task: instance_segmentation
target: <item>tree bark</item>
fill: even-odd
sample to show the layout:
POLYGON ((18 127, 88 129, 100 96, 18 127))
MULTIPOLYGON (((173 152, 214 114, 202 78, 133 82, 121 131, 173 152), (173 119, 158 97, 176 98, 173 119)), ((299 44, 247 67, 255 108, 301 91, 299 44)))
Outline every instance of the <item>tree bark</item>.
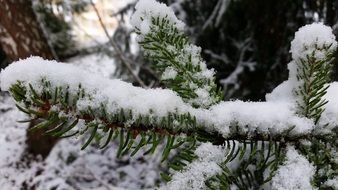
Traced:
MULTIPOLYGON (((6 57, 11 62, 20 59, 26 58, 32 55, 40 56, 46 59, 53 59, 54 57, 51 49, 46 38, 45 37, 34 12, 32 6, 32 2, 29 0, 0 0, 0 46, 6 57)), ((42 135, 42 131, 38 131, 33 133, 27 132, 27 153, 29 154, 47 156, 54 145, 57 139, 50 136, 46 136, 42 135)), ((31 123, 30 127, 34 126, 35 123, 31 123)))
POLYGON ((0 0, 0 45, 9 60, 14 61, 20 58, 25 58, 31 55, 35 55, 40 56, 47 59, 53 59, 54 57, 50 47, 47 42, 42 30, 40 27, 35 14, 32 7, 32 2, 29 0, 0 0))

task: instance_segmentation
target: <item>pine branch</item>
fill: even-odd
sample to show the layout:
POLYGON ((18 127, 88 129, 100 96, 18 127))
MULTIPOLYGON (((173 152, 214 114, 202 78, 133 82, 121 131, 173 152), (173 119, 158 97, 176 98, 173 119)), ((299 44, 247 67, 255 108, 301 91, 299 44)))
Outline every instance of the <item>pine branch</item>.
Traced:
MULTIPOLYGON (((319 50, 314 50, 311 55, 307 55, 306 59, 302 59, 296 60, 298 66, 298 70, 297 79, 302 82, 299 87, 295 90, 295 94, 301 98, 298 102, 300 113, 306 117, 314 119, 315 123, 318 123, 321 115, 325 110, 324 106, 329 102, 322 98, 327 94, 327 90, 329 87, 330 78, 332 70, 332 66, 331 64, 334 58, 332 52, 328 52, 324 60, 319 59, 315 57, 315 51, 319 50)), ((329 50, 330 46, 322 47, 325 51, 329 50)))
POLYGON ((138 42, 144 50, 145 55, 156 63, 155 68, 158 72, 162 74, 162 80, 166 85, 169 88, 176 92, 187 102, 196 107, 208 108, 212 105, 219 103, 223 98, 223 93, 217 86, 215 83, 214 71, 207 69, 206 65, 201 56, 201 48, 191 44, 186 36, 180 27, 181 23, 176 17, 173 18, 169 16, 173 12, 168 8, 164 8, 163 13, 157 13, 160 15, 156 15, 156 10, 137 10, 132 18, 132 22, 139 37, 138 42), (141 21, 137 21, 139 17, 141 17, 141 21))
MULTIPOLYGON (((202 142, 211 142, 215 144, 221 145, 230 140, 244 141, 248 140, 263 141, 296 142, 303 139, 309 139, 314 136, 309 134, 296 136, 289 136, 289 130, 277 135, 272 136, 259 133, 255 134, 244 134, 239 131, 234 131, 225 138, 219 133, 209 131, 205 128, 196 122, 196 118, 189 113, 181 115, 173 113, 161 118, 156 118, 156 116, 139 115, 134 122, 130 122, 133 117, 132 110, 121 109, 113 114, 109 112, 103 103, 100 104, 99 108, 95 108, 88 106, 86 110, 78 110, 76 106, 79 100, 91 95, 85 93, 85 88, 79 85, 76 95, 71 93, 67 88, 58 87, 52 88, 50 82, 46 80, 42 80, 43 87, 40 93, 30 84, 28 89, 20 82, 11 86, 10 93, 18 103, 17 106, 20 110, 30 115, 35 120, 43 121, 32 129, 38 129, 45 128, 48 135, 61 136, 66 135, 66 137, 78 134, 90 133, 92 138, 100 130, 102 130, 101 134, 111 136, 114 131, 121 134, 121 131, 129 133, 123 138, 124 144, 128 144, 127 138, 135 139, 138 135, 147 134, 158 136, 171 136, 171 137, 183 135, 188 138, 192 137, 202 142), (75 131, 73 130, 75 126, 81 119, 87 126, 84 131, 79 130, 75 131), (179 122, 179 128, 174 125, 175 122, 179 122), (68 134, 71 130, 75 133, 68 134)), ((326 141, 334 137, 327 135, 323 136, 317 135, 315 137, 326 141)), ((92 139, 88 139, 87 143, 85 147, 89 144, 92 139)))
POLYGON ((301 152, 302 154, 306 156, 308 160, 316 166, 316 173, 314 176, 312 181, 315 186, 320 188, 324 188, 325 185, 322 183, 328 180, 335 178, 338 174, 338 163, 337 159, 334 158, 338 155, 335 155, 335 150, 338 144, 337 137, 328 141, 323 141, 319 139, 313 138, 310 145, 302 144, 297 144, 298 148, 301 152))
MULTIPOLYGON (((319 40, 319 36, 316 38, 311 38, 301 44, 297 42, 302 40, 308 31, 305 30, 306 26, 299 29, 294 40, 291 44, 292 55, 294 59, 294 63, 289 64, 296 64, 297 72, 296 77, 298 84, 294 90, 294 94, 297 98, 298 110, 299 114, 304 115, 305 117, 313 119, 316 125, 315 133, 318 133, 319 129, 328 127, 329 123, 325 123, 323 127, 319 125, 322 114, 325 113, 326 105, 330 102, 324 98, 329 88, 329 84, 333 67, 332 63, 334 59, 334 55, 337 50, 337 43, 331 29, 320 24, 308 25, 309 28, 313 27, 313 31, 319 30, 314 27, 321 27, 321 33, 328 33, 324 40, 319 40)), ((333 178, 338 175, 337 160, 332 159, 335 157, 331 146, 337 145, 337 126, 332 131, 335 137, 329 140, 323 141, 319 138, 313 137, 309 139, 310 144, 304 143, 297 143, 298 149, 306 156, 308 160, 316 166, 316 171, 312 181, 315 186, 321 189, 324 188, 323 182, 333 178)))
MULTIPOLYGON (((295 100, 283 100, 263 102, 245 102, 239 101, 221 102, 222 96, 215 83, 213 70, 208 70, 200 54, 200 48, 189 43, 183 32, 182 24, 168 7, 153 1, 142 0, 137 4, 133 22, 139 36, 139 42, 148 57, 154 60, 163 80, 172 90, 137 88, 117 80, 110 80, 94 75, 88 80, 89 73, 65 64, 46 61, 35 57, 20 61, 1 72, 1 88, 9 91, 17 103, 17 108, 39 123, 30 130, 43 129, 47 135, 66 137, 81 135, 87 137, 82 149, 86 148, 94 140, 103 142, 101 148, 107 146, 111 140, 116 140, 120 143, 116 154, 120 156, 129 153, 134 156, 141 148, 147 148, 145 154, 154 153, 161 143, 165 143, 162 153, 162 161, 169 160, 169 173, 161 174, 165 179, 170 180, 169 185, 179 190, 183 184, 196 189, 206 186, 211 189, 227 189, 233 185, 241 189, 258 189, 273 178, 284 159, 286 145, 295 145, 307 158, 300 156, 294 148, 287 152, 292 158, 289 163, 301 157, 301 162, 313 172, 311 162, 317 167, 312 183, 323 189, 323 182, 337 177, 337 168, 335 148, 337 141, 337 126, 332 130, 323 129, 338 122, 333 118, 338 112, 325 113, 328 102, 324 97, 328 90, 329 75, 331 68, 330 63, 337 46, 331 29, 320 24, 309 25, 297 32, 291 48, 294 61, 290 63, 290 78, 287 85, 282 85, 278 90, 289 92, 293 90, 294 96, 286 96, 295 100), (324 113, 327 120, 333 123, 326 123, 320 119, 324 113), (169 155, 174 148, 180 152, 173 156, 169 155), (298 115, 294 110, 294 101, 298 104, 298 115), (323 37, 322 32, 328 35, 323 37), (304 41, 304 36, 309 38, 304 41)), ((312 173, 307 179, 305 186, 311 186, 312 173)))

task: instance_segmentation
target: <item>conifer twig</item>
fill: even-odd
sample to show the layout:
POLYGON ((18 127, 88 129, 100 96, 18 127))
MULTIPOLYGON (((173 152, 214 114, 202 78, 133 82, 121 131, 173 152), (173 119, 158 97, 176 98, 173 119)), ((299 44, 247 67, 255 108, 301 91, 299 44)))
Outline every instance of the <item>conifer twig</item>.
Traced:
MULTIPOLYGON (((329 135, 313 134, 291 135, 281 133, 281 134, 271 136, 259 133, 253 134, 245 134, 237 132, 235 133, 231 133, 228 137, 224 137, 217 132, 210 132, 206 131, 202 128, 198 129, 194 128, 191 129, 177 130, 169 128, 164 128, 163 126, 159 126, 138 124, 139 125, 133 124, 127 127, 124 123, 117 122, 111 123, 106 118, 101 118, 101 121, 106 127, 114 130, 119 129, 126 129, 132 133, 130 134, 137 135, 143 132, 154 132, 161 135, 171 135, 176 136, 182 134, 189 136, 199 135, 206 136, 211 136, 213 144, 217 145, 221 145, 228 141, 234 140, 242 142, 251 140, 258 141, 274 141, 283 143, 286 142, 298 143, 302 140, 310 140, 314 138, 319 139, 325 142, 330 140, 333 137, 329 135)), ((40 107, 38 111, 41 115, 40 119, 45 119, 49 117, 48 114, 51 109, 53 105, 51 104, 49 100, 44 100, 44 104, 40 107)), ((90 115, 75 115, 76 119, 83 120, 88 124, 98 118, 90 115)), ((69 114, 73 112, 73 110, 68 108, 67 110, 60 108, 60 111, 69 114)))

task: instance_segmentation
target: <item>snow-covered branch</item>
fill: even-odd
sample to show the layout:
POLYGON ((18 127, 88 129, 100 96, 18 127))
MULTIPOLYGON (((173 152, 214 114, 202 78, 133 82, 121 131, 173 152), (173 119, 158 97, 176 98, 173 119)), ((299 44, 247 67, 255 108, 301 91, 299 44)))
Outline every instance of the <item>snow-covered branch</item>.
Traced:
POLYGON ((215 84, 214 69, 208 69, 205 62, 201 56, 201 48, 190 43, 184 32, 185 24, 176 17, 172 9, 161 3, 151 0, 141 0, 136 6, 136 11, 132 17, 131 22, 135 29, 138 35, 138 41, 144 50, 145 55, 152 60, 156 62, 156 68, 162 75, 162 80, 167 87, 178 93, 182 99, 195 107, 207 108, 222 100, 222 93, 215 84))
MULTIPOLYGON (((289 79, 276 88, 266 96, 266 102, 222 101, 214 79, 214 71, 208 69, 200 54, 201 49, 190 43, 183 33, 184 23, 177 19, 172 10, 165 5, 151 0, 141 0, 136 6, 136 11, 132 18, 132 22, 138 34, 138 40, 148 57, 155 61, 169 89, 144 89, 119 80, 112 80, 83 70, 75 66, 41 59, 37 56, 15 62, 2 71, 0 75, 0 89, 10 92, 17 104, 18 109, 30 115, 32 119, 42 122, 31 129, 45 129, 47 134, 58 136, 89 135, 82 148, 86 148, 94 139, 104 142, 102 147, 107 146, 112 139, 118 139, 120 145, 117 151, 118 157, 130 151, 133 156, 141 147, 148 147, 147 153, 153 153, 163 139, 167 139, 162 154, 162 160, 168 159, 171 150, 181 148, 181 152, 168 167, 174 170, 172 175, 164 175, 168 180, 172 179, 164 189, 202 189, 207 188, 226 189, 235 186, 241 189, 257 188, 267 184, 271 179, 270 188, 308 188, 331 184, 336 177, 337 163, 335 147, 337 141, 338 111, 338 82, 330 83, 331 64, 337 45, 332 29, 320 23, 316 23, 300 28, 291 44, 292 60, 289 64, 289 79), (290 171, 296 167, 296 173, 290 171)), ((236 45, 243 50, 239 56, 240 64, 229 80, 235 80, 237 73, 251 61, 245 61, 245 52, 250 49, 249 40, 236 45)))
MULTIPOLYGON (((128 125, 140 124, 148 126, 154 126, 175 131, 190 131, 196 128, 211 132, 217 132, 225 138, 233 136, 244 135, 248 137, 263 136, 285 136, 287 131, 289 135, 300 136, 309 136, 315 127, 313 120, 296 115, 296 105, 290 100, 289 102, 274 98, 274 93, 269 95, 271 101, 265 102, 248 102, 236 101, 222 102, 207 109, 195 108, 184 102, 174 91, 163 89, 143 89, 119 80, 110 80, 97 75, 86 72, 72 65, 51 61, 47 61, 37 57, 32 57, 12 64, 1 73, 1 89, 6 90, 13 91, 13 85, 20 84, 27 94, 23 94, 23 102, 30 102, 30 105, 38 106, 32 100, 33 92, 29 89, 33 88, 37 92, 38 98, 42 98, 44 93, 47 91, 51 94, 46 100, 50 106, 48 111, 62 111, 82 119, 88 117, 88 109, 90 107, 92 119, 98 119, 103 117, 102 109, 104 109, 106 114, 105 118, 106 122, 114 123, 114 117, 122 112, 129 116, 119 121, 128 125), (67 93, 67 99, 65 106, 59 102, 53 102, 58 96, 54 90, 59 89, 59 94, 67 93), (81 98, 77 93, 82 92, 81 98), (49 86, 44 86, 47 81, 49 86), (141 118, 148 118, 147 120, 141 118)), ((337 84, 333 83, 330 88, 328 96, 329 100, 335 102, 334 95, 337 84)), ((331 110, 325 117, 335 122, 333 115, 337 110, 331 110)), ((284 98, 286 95, 280 97, 284 98)))

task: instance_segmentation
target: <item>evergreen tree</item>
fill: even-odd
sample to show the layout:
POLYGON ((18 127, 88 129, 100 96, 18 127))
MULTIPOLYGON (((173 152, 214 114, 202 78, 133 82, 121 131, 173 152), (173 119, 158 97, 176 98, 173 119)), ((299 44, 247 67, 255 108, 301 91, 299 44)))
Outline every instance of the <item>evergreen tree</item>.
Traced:
POLYGON ((88 136, 81 149, 85 148, 93 141, 99 141, 103 149, 113 138, 119 142, 118 155, 135 154, 143 147, 147 150, 144 154, 149 154, 160 148, 160 142, 165 141, 162 153, 162 160, 167 162, 168 172, 161 174, 164 179, 169 181, 163 189, 337 189, 337 133, 338 119, 337 99, 338 83, 330 83, 332 64, 337 47, 337 43, 331 28, 319 23, 304 26, 299 29, 291 43, 292 60, 289 64, 289 79, 276 88, 272 93, 266 96, 267 102, 222 101, 222 92, 216 87, 214 70, 206 68, 206 63, 201 57, 201 49, 191 43, 184 33, 184 23, 177 18, 172 10, 165 5, 151 0, 141 0, 136 6, 136 10, 132 18, 132 23, 138 36, 138 42, 143 49, 146 56, 155 62, 155 67, 167 89, 143 89, 118 80, 109 80, 80 70, 73 66, 33 57, 12 64, 0 73, 1 88, 9 91, 17 103, 18 109, 28 114, 35 121, 41 122, 30 130, 43 129, 51 136, 70 137, 76 135, 88 136), (178 150, 177 154, 171 154, 172 150, 178 150))

